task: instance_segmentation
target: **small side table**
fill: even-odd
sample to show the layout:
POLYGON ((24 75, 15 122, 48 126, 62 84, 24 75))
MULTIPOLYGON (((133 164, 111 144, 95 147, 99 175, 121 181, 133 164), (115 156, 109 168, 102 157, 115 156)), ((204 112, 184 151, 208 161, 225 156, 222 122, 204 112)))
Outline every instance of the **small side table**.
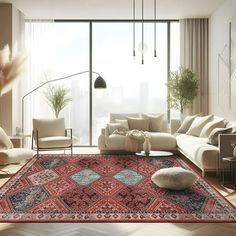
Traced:
MULTIPOLYGON (((232 156, 230 157, 225 157, 221 160, 223 160, 223 162, 228 162, 230 167, 230 175, 233 187, 233 189, 236 189, 236 157, 232 157, 232 156)), ((225 167, 223 167, 223 186, 225 183, 225 167)))
POLYGON ((139 166, 139 158, 138 158, 139 156, 146 157, 161 157, 168 156, 172 156, 173 154, 172 152, 164 151, 151 151, 149 152, 151 153, 147 154, 143 151, 139 152, 137 152, 135 153, 137 158, 137 172, 138 174, 139 166))

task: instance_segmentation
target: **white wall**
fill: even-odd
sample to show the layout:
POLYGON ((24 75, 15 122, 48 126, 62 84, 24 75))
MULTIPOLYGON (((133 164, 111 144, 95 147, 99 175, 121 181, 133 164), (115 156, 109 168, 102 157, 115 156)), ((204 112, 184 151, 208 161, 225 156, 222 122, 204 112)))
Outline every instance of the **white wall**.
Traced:
POLYGON ((236 112, 230 109, 229 96, 229 73, 228 69, 229 55, 229 24, 232 19, 236 17, 236 0, 227 0, 218 8, 210 18, 209 23, 209 112, 217 115, 222 116, 230 120, 236 120, 236 112), (220 59, 218 64, 218 55, 222 53, 222 59, 220 59), (223 63, 225 59, 227 63, 223 63))

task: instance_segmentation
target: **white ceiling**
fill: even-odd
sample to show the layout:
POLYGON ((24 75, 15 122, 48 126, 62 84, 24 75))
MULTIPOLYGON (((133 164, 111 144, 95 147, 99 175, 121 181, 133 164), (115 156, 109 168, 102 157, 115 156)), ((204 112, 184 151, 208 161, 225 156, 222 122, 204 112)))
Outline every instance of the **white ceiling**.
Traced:
MULTIPOLYGON (((11 3, 25 14, 26 18, 41 19, 132 19, 132 6, 133 0, 0 0, 0 2, 6 2, 11 3)), ((157 0, 157 18, 164 19, 191 18, 209 17, 225 0, 157 0)), ((153 4, 154 0, 144 0, 144 19, 153 18, 153 4)), ((136 0, 136 12, 137 18, 141 18, 141 0, 136 0)))

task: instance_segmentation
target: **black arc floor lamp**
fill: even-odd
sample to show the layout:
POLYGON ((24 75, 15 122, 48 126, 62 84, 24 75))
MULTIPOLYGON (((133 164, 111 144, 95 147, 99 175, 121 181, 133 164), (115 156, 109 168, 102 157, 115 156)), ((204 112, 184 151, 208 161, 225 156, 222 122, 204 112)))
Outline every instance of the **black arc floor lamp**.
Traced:
POLYGON ((84 71, 76 73, 63 77, 55 79, 49 80, 43 83, 35 88, 31 90, 22 97, 22 101, 21 106, 22 104, 21 117, 22 121, 21 119, 22 125, 21 123, 22 140, 22 144, 24 148, 24 102, 25 98, 45 85, 50 83, 55 82, 62 80, 71 78, 75 76, 91 72, 98 75, 94 83, 94 89, 104 89, 107 87, 106 84, 105 80, 102 78, 100 74, 94 71, 92 71, 86 70, 88 71, 84 71))

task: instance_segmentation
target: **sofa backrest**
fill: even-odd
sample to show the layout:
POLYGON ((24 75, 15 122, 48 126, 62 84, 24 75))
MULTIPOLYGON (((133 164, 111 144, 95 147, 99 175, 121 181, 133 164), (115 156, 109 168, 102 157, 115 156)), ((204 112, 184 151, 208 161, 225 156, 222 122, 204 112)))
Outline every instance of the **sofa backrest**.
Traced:
POLYGON ((115 119, 126 120, 127 120, 127 117, 139 118, 140 116, 140 114, 138 113, 110 113, 110 123, 115 123, 115 119))
MULTIPOLYGON (((127 120, 127 117, 140 118, 141 118, 141 113, 110 113, 110 121, 108 122, 113 123, 115 123, 115 119, 127 120)), ((168 121, 165 119, 164 118, 162 124, 162 128, 161 132, 167 132, 171 131, 169 129, 168 121)), ((151 115, 157 115, 161 113, 159 113, 147 113, 151 115)))
POLYGON ((162 128, 161 132, 169 133, 170 132, 169 123, 168 125, 168 120, 164 119, 163 118, 162 124, 162 128))

